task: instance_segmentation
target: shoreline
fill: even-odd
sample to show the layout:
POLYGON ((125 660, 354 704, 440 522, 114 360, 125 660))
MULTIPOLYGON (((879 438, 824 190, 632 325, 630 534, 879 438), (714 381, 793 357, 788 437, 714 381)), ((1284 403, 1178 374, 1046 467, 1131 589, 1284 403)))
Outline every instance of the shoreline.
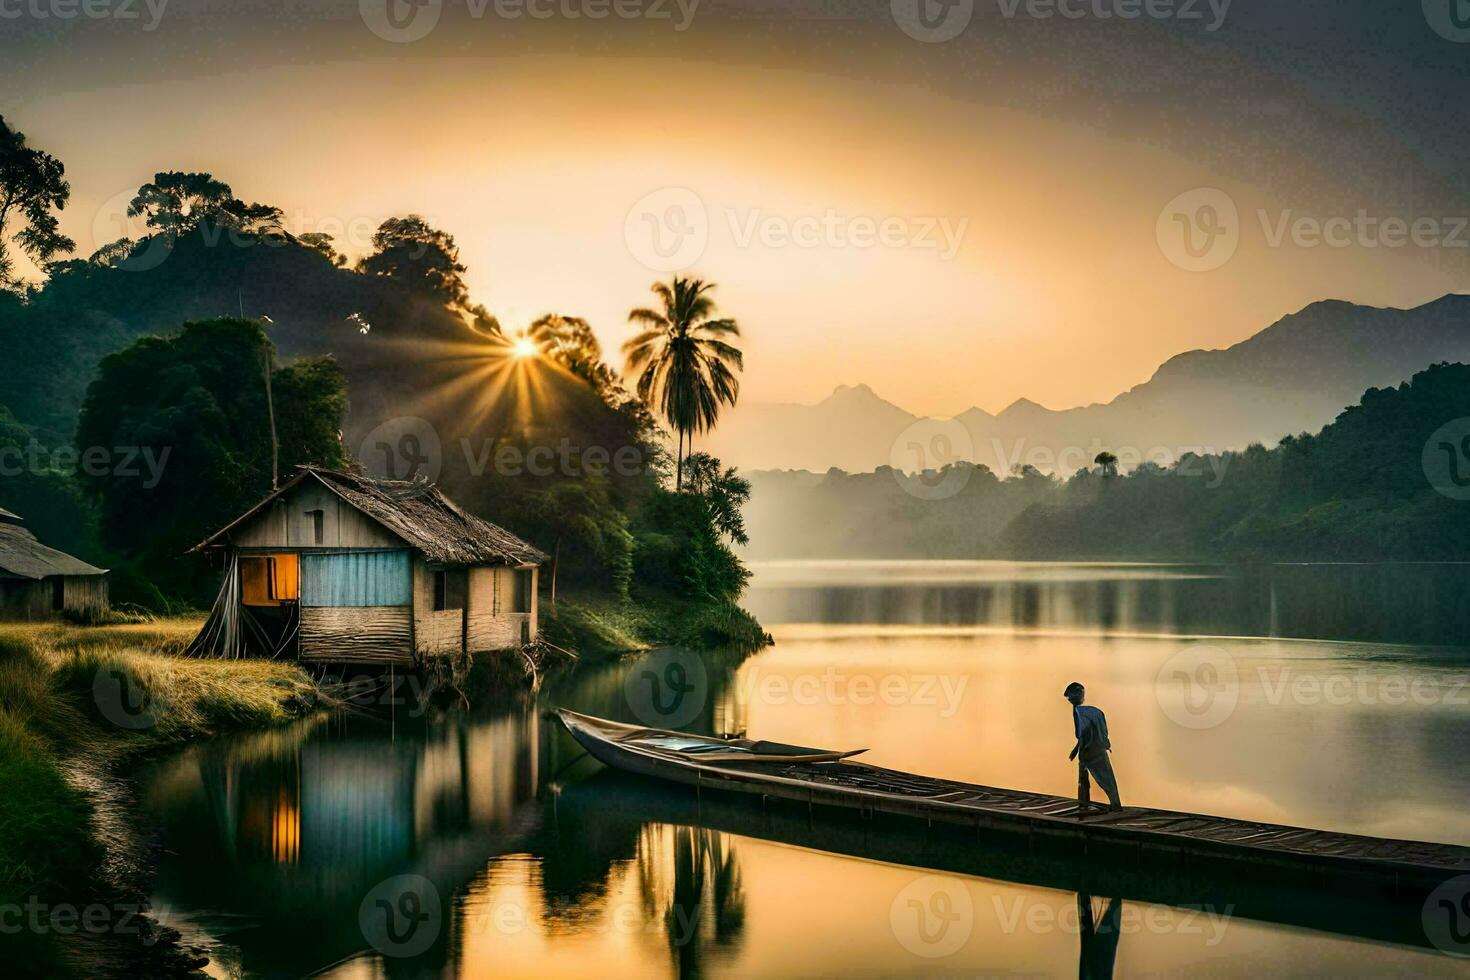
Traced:
MULTIPOLYGON (((0 945, 21 976, 110 978, 135 976, 202 977, 207 952, 149 915, 147 880, 158 857, 142 826, 128 767, 221 736, 280 728, 331 710, 372 710, 355 703, 351 686, 315 678, 294 661, 186 659, 180 656, 203 622, 203 614, 113 625, 0 624, 0 839, 12 849, 0 849, 0 907, 17 926, 0 930, 0 945), (38 781, 45 791, 28 788, 26 780, 38 781)), ((774 641, 738 605, 671 600, 621 603, 581 595, 562 599, 559 616, 548 612, 549 650, 593 662, 664 644, 714 646, 738 642, 758 647, 774 641)), ((432 684, 417 691, 430 699, 451 692, 461 704, 526 696, 550 670, 549 657, 516 659, 472 656, 464 690, 432 684)))

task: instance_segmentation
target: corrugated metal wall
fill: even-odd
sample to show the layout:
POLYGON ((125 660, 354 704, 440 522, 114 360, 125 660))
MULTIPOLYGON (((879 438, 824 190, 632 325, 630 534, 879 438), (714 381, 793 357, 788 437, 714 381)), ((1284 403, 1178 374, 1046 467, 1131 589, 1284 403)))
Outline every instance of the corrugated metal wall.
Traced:
POLYGON ((301 604, 306 607, 376 607, 412 605, 412 582, 410 574, 410 552, 405 550, 326 554, 303 554, 301 562, 301 604))

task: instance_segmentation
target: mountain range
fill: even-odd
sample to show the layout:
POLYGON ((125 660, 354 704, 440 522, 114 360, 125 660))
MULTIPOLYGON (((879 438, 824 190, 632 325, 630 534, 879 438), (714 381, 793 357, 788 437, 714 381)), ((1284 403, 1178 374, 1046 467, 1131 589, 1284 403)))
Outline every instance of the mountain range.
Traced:
POLYGON ((1374 308, 1336 300, 1315 303, 1226 349, 1183 352, 1162 364, 1149 380, 1104 403, 1056 411, 1022 398, 996 415, 974 407, 951 419, 925 419, 883 399, 867 385, 842 386, 817 404, 755 403, 741 406, 708 440, 708 451, 748 470, 793 469, 823 472, 831 468, 863 473, 887 464, 910 471, 936 467, 954 459, 969 459, 1004 475, 1022 463, 1065 474, 1089 463, 1103 449, 1115 453, 1126 470, 1145 457, 1166 463, 1186 451, 1226 451, 1258 442, 1273 445, 1286 435, 1319 430, 1369 388, 1398 385, 1432 363, 1470 361, 1470 295, 1452 294, 1413 309, 1374 308))

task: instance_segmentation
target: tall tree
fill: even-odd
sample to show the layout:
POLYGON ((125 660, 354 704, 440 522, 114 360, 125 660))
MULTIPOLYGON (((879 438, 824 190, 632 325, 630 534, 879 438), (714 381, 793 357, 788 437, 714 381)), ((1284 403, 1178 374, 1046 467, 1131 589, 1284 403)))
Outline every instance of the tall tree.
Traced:
POLYGON ((156 173, 153 182, 142 185, 127 209, 130 217, 144 217, 148 226, 171 240, 194 229, 205 219, 219 224, 234 225, 236 212, 247 207, 235 199, 230 186, 209 174, 173 171, 156 173))
POLYGON ((393 278, 413 288, 430 293, 447 302, 466 304, 468 299, 468 291, 461 277, 467 268, 460 263, 458 246, 451 235, 430 225, 419 215, 389 218, 382 223, 373 238, 375 252, 359 261, 358 270, 366 273, 393 278))
MULTIPOLYGON (((221 319, 186 324, 176 337, 147 337, 103 359, 83 405, 76 436, 83 488, 99 506, 103 543, 131 562, 163 593, 206 599, 194 568, 177 560, 191 545, 254 503, 271 488, 272 439, 262 365, 271 344, 259 321, 221 319), (89 451, 100 460, 86 465, 89 451)), ((297 464, 344 465, 345 457, 339 434, 347 408, 345 377, 331 358, 301 360, 273 371, 272 382, 281 471, 289 474, 297 464)))
POLYGON ((602 349, 588 321, 578 317, 567 317, 557 314, 545 314, 531 324, 527 336, 541 352, 593 387, 600 394, 608 394, 618 385, 616 373, 602 360, 602 349))
POLYGON ((641 327, 642 331, 623 345, 629 375, 636 376, 637 395, 648 407, 662 416, 679 436, 676 489, 682 490, 685 442, 696 433, 706 432, 716 425, 722 407, 735 405, 739 391, 738 373, 743 367, 742 352, 728 340, 739 336, 739 327, 733 319, 715 319, 715 304, 710 294, 716 285, 696 279, 676 277, 671 284, 655 283, 652 287, 662 309, 640 308, 629 313, 629 321, 641 327))
POLYGON ((13 260, 8 250, 11 237, 10 225, 13 219, 19 228, 13 235, 15 245, 39 266, 59 253, 70 253, 75 247, 74 242, 60 233, 56 213, 63 209, 69 199, 70 187, 64 177, 64 167, 61 162, 43 151, 27 146, 24 134, 12 129, 0 115, 0 287, 12 287, 18 283, 13 260))
POLYGON ((749 541, 741 511, 742 506, 748 502, 751 494, 751 483, 739 475, 736 467, 723 467, 720 460, 708 453, 699 452, 690 454, 686 461, 689 490, 705 499, 714 527, 736 544, 747 545, 749 541))

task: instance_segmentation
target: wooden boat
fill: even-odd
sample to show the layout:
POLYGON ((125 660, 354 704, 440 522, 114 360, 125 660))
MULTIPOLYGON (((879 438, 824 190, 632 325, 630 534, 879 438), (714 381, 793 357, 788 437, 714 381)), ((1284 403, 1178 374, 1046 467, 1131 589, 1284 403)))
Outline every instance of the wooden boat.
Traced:
POLYGON ((1297 875, 1310 871, 1323 883, 1330 878, 1366 882, 1392 896, 1419 895, 1449 879, 1470 874, 1470 846, 1385 839, 1181 812, 1130 807, 1115 812, 1080 808, 1075 799, 927 777, 852 761, 862 750, 838 751, 745 739, 721 739, 624 724, 561 709, 556 714, 575 740, 600 762, 617 769, 712 790, 730 791, 827 807, 854 809, 866 816, 884 813, 943 823, 972 826, 978 831, 1016 831, 1032 842, 1079 841, 1087 856, 1124 858, 1169 855, 1181 860, 1218 860, 1297 875))

